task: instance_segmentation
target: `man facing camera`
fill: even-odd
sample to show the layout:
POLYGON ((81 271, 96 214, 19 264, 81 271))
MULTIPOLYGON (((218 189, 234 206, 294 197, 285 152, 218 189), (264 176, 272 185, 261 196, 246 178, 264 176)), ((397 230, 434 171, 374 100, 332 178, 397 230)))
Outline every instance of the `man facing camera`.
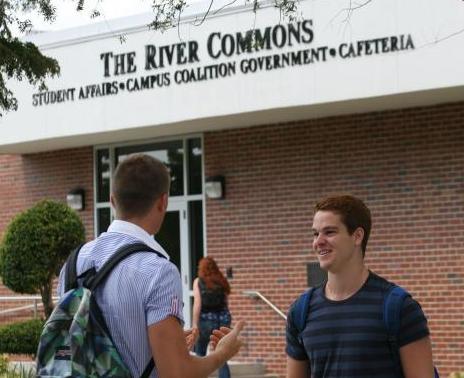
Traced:
POLYGON ((419 304, 403 290, 368 269, 363 261, 371 228, 371 213, 360 199, 347 195, 326 197, 315 205, 312 229, 313 235, 313 248, 316 253, 321 268, 328 273, 327 281, 302 296, 290 308, 287 323, 287 378, 371 377, 382 378, 433 378, 432 350, 426 319, 419 304), (386 299, 395 287, 395 293, 400 292, 405 294, 398 308, 398 332, 392 337, 384 319, 384 312, 392 308, 386 299))

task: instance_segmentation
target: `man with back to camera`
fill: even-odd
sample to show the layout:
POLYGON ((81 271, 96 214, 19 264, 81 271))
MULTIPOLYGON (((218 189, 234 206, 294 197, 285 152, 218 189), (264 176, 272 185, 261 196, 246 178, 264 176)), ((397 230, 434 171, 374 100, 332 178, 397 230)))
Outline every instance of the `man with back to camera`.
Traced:
MULTIPOLYGON (((189 352, 182 327, 182 291, 180 275, 175 265, 168 261, 168 256, 164 250, 153 238, 160 228, 167 210, 170 176, 164 164, 156 159, 147 155, 137 154, 130 156, 118 165, 114 175, 112 190, 110 201, 116 212, 116 218, 105 233, 83 246, 79 254, 77 265, 77 275, 93 267, 98 270, 120 247, 141 242, 164 255, 166 259, 154 253, 142 252, 131 255, 120 262, 111 272, 108 278, 96 289, 95 296, 115 345, 123 360, 134 378, 141 376, 152 356, 156 366, 149 377, 195 378, 206 377, 221 366, 240 350, 242 343, 238 336, 243 326, 243 322, 239 322, 233 330, 216 345, 215 351, 203 358, 193 356, 189 352)), ((64 294, 64 268, 60 275, 58 291, 60 295, 64 294)))
POLYGON ((364 257, 371 227, 371 215, 369 210, 360 199, 347 195, 326 197, 315 205, 312 229, 313 233, 313 246, 322 269, 328 272, 327 281, 314 289, 310 298, 303 331, 297 331, 298 310, 295 302, 290 309, 287 321, 287 378, 371 377, 386 378, 434 378, 431 344, 426 319, 418 303, 409 296, 404 300, 400 315, 400 327, 398 338, 400 365, 399 370, 390 348, 387 330, 383 322, 383 306, 385 294, 393 285, 368 269, 364 262, 364 257))

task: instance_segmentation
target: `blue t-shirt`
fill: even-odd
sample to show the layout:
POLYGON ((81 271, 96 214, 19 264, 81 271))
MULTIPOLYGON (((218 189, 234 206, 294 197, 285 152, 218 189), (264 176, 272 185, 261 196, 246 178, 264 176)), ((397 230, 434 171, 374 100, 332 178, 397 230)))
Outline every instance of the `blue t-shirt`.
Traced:
MULTIPOLYGON (((294 303, 290 309, 287 321, 287 330, 286 334, 287 342, 286 352, 292 358, 298 360, 309 360, 310 372, 307 377, 316 378, 365 377, 388 378, 399 378, 387 338, 387 331, 383 321, 383 309, 384 295, 390 286, 389 282, 370 271, 368 279, 359 291, 349 298, 341 301, 332 301, 326 298, 324 291, 325 283, 315 289, 311 298, 308 315, 305 327, 301 335, 302 343, 298 336, 298 331, 294 324, 292 315, 294 303)), ((426 318, 419 304, 410 297, 406 297, 401 313, 401 323, 398 341, 399 348, 429 335, 426 318)))

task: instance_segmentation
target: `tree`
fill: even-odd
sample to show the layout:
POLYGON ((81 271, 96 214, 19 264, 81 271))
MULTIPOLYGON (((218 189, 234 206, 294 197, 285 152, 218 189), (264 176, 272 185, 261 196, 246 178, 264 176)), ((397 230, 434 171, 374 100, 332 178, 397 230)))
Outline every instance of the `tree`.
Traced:
POLYGON ((53 281, 71 251, 85 239, 84 227, 77 213, 64 204, 48 200, 44 200, 16 216, 7 227, 0 249, 0 275, 5 285, 16 292, 24 294, 35 294, 40 293, 47 318, 53 310, 52 291, 53 281))
MULTIPOLYGON (((50 77, 54 77, 60 74, 59 63, 54 59, 43 55, 33 43, 25 42, 14 36, 12 31, 15 27, 21 32, 31 31, 32 23, 27 19, 21 18, 20 14, 35 12, 43 16, 46 21, 52 22, 55 18, 55 9, 53 5, 53 0, 0 0, 0 118, 4 111, 17 110, 18 104, 13 92, 7 87, 6 80, 13 79, 20 81, 27 79, 30 84, 39 86, 40 91, 46 89, 45 80, 50 77)), ((154 14, 154 20, 147 26, 155 30, 165 30, 177 25, 180 17, 187 4, 186 0, 152 0, 152 6, 154 14)), ((284 15, 289 15, 296 10, 296 0, 274 0, 275 6, 279 8, 284 15)), ((256 11, 263 0, 245 0, 253 4, 253 11, 256 11)), ((77 0, 76 11, 84 10, 85 0, 77 0)), ((215 0, 210 0, 210 7, 198 24, 202 23, 206 18, 215 0)), ((100 16, 98 9, 92 9, 91 18, 100 16)), ((234 3, 238 0, 232 0, 229 5, 234 3)))
POLYGON ((2 110, 16 110, 18 106, 17 101, 12 92, 6 85, 6 80, 13 78, 20 81, 26 78, 32 85, 38 85, 41 89, 45 88, 45 78, 55 76, 59 74, 59 66, 56 60, 43 55, 33 43, 21 41, 18 37, 13 36, 12 27, 17 27, 22 33, 32 26, 29 20, 22 20, 17 16, 20 11, 27 11, 36 10, 42 14, 46 20, 53 20, 54 14, 54 9, 49 0, 25 0, 21 1, 15 0, 0 0, 0 117, 2 114, 2 110))

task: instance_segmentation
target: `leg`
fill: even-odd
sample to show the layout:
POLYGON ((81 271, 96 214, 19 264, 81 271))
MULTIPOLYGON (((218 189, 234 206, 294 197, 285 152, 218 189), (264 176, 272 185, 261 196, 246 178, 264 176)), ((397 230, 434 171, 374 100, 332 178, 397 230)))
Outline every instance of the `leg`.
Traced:
MULTIPOLYGON (((231 317, 230 312, 226 310, 227 311, 222 311, 219 315, 219 326, 223 326, 230 327, 231 323, 231 317)), ((228 365, 227 362, 219 369, 219 374, 218 378, 230 378, 230 370, 228 365)))
POLYGON ((212 332, 216 327, 215 322, 210 319, 202 314, 201 313, 199 324, 200 335, 196 345, 195 346, 195 353, 200 356, 206 356, 207 352, 207 348, 209 343, 209 338, 212 332))
POLYGON ((199 356, 206 356, 209 339, 206 339, 201 336, 201 333, 200 336, 194 348, 195 353, 199 356))
POLYGON ((219 369, 219 375, 218 373, 219 378, 230 378, 230 370, 228 365, 227 362, 219 369))

